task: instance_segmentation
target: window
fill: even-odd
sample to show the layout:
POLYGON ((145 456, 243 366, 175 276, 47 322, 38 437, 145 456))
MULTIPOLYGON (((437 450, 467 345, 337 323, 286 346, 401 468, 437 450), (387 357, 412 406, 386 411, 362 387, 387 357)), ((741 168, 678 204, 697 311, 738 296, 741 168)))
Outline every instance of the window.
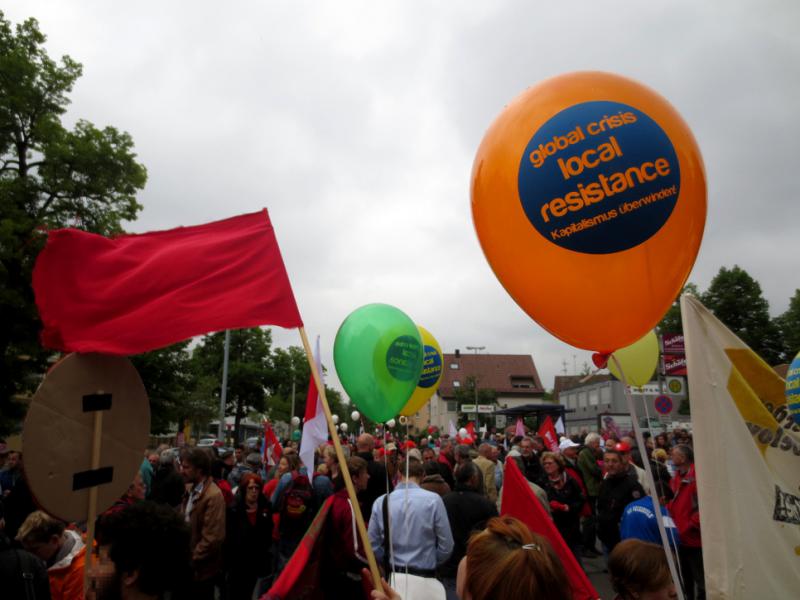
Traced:
POLYGON ((527 377, 511 377, 511 384, 512 388, 534 388, 534 382, 533 378, 527 377))
POLYGON ((602 404, 606 404, 611 405, 611 386, 605 386, 600 389, 600 400, 602 404))
POLYGON ((578 406, 584 409, 587 405, 587 393, 584 391, 578 393, 578 406))
POLYGON ((598 389, 593 389, 589 391, 589 405, 592 406, 597 406, 599 403, 599 393, 598 389))
POLYGON ((450 368, 454 370, 458 370, 459 368, 459 364, 454 362, 455 363, 450 363, 450 368))
POLYGON ((460 382, 457 380, 452 381, 453 387, 460 387, 460 382))
POLYGON ((453 413, 457 412, 457 401, 447 401, 447 411, 451 413, 453 413))

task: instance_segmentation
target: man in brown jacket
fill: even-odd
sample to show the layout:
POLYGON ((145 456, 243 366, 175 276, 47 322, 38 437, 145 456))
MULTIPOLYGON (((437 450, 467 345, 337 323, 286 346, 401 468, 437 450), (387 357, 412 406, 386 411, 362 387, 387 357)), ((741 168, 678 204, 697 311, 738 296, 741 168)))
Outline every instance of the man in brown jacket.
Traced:
POLYGON ((183 479, 190 487, 182 503, 182 513, 191 530, 191 540, 192 564, 194 572, 194 586, 192 598, 213 600, 214 596, 214 588, 222 569, 223 560, 222 551, 226 530, 224 497, 210 476, 211 460, 209 453, 205 449, 194 448, 187 455, 181 466, 183 479))
POLYGON ((483 480, 484 492, 488 499, 494 503, 497 499, 497 491, 495 479, 495 463, 492 459, 493 455, 493 447, 487 443, 482 443, 478 449, 479 456, 473 462, 481 471, 483 480))

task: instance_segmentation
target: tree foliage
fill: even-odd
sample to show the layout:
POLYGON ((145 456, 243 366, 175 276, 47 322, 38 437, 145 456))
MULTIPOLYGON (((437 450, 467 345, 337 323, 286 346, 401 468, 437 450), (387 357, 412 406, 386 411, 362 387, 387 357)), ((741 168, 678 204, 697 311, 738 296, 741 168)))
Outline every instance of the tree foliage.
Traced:
POLYGON ((769 306, 767 300, 763 297, 760 285, 743 269, 736 265, 729 269, 723 266, 712 280, 707 291, 702 296, 703 303, 729 328, 768 363, 774 365, 781 361, 783 348, 778 327, 769 315, 769 306))
MULTIPOLYGON (((234 415, 234 435, 238 438, 240 421, 251 411, 262 413, 266 410, 266 398, 272 367, 271 344, 271 331, 259 328, 230 330, 229 358, 226 403, 226 415, 234 415)), ((196 383, 195 394, 207 398, 213 398, 218 406, 221 398, 225 332, 217 332, 205 336, 193 352, 192 363, 196 383)))
POLYGON ((682 319, 680 307, 680 298, 683 294, 688 293, 698 298, 702 297, 695 283, 688 282, 683 288, 678 296, 673 302, 671 306, 658 325, 657 328, 659 334, 671 333, 683 334, 682 323, 682 319))
POLYGON ((98 128, 82 119, 70 130, 60 122, 69 104, 69 95, 82 71, 80 64, 67 55, 55 62, 44 49, 46 39, 33 18, 14 27, 0 11, 0 434, 17 428, 25 407, 15 399, 30 395, 40 380, 50 356, 38 343, 39 322, 30 284, 34 260, 44 242, 43 229, 70 226, 104 234, 122 231, 122 221, 135 219, 141 207, 136 200, 136 193, 146 185, 146 169, 136 161, 131 136, 112 127, 98 128))
POLYGON ((788 309, 776 319, 776 324, 780 331, 781 337, 783 344, 783 360, 790 363, 800 350, 800 289, 796 289, 794 294, 791 299, 788 309))

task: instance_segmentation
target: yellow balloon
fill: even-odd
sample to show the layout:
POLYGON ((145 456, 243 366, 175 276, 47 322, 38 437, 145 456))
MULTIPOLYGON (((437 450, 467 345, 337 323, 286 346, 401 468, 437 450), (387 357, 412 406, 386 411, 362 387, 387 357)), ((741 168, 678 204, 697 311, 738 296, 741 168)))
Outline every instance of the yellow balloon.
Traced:
POLYGON ((424 354, 422 371, 416 388, 406 404, 399 414, 406 416, 411 416, 423 407, 437 390, 441 381, 443 369, 443 360, 441 348, 435 338, 423 327, 418 325, 424 348, 424 354))
MULTIPOLYGON (((651 330, 643 337, 629 346, 619 349, 612 354, 619 363, 628 385, 636 387, 642 387, 650 381, 658 363, 659 349, 657 335, 651 330)), ((608 367, 613 375, 622 381, 622 375, 617 368, 613 358, 609 358, 608 367)))

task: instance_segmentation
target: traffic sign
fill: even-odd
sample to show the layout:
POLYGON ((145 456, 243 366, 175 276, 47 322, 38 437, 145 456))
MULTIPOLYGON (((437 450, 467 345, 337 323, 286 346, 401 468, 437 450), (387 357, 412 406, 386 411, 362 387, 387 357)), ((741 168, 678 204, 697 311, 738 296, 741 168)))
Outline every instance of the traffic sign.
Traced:
POLYGON ((671 412, 673 408, 673 404, 672 399, 668 396, 664 395, 660 395, 655 398, 654 402, 656 411, 662 414, 667 414, 671 412))

